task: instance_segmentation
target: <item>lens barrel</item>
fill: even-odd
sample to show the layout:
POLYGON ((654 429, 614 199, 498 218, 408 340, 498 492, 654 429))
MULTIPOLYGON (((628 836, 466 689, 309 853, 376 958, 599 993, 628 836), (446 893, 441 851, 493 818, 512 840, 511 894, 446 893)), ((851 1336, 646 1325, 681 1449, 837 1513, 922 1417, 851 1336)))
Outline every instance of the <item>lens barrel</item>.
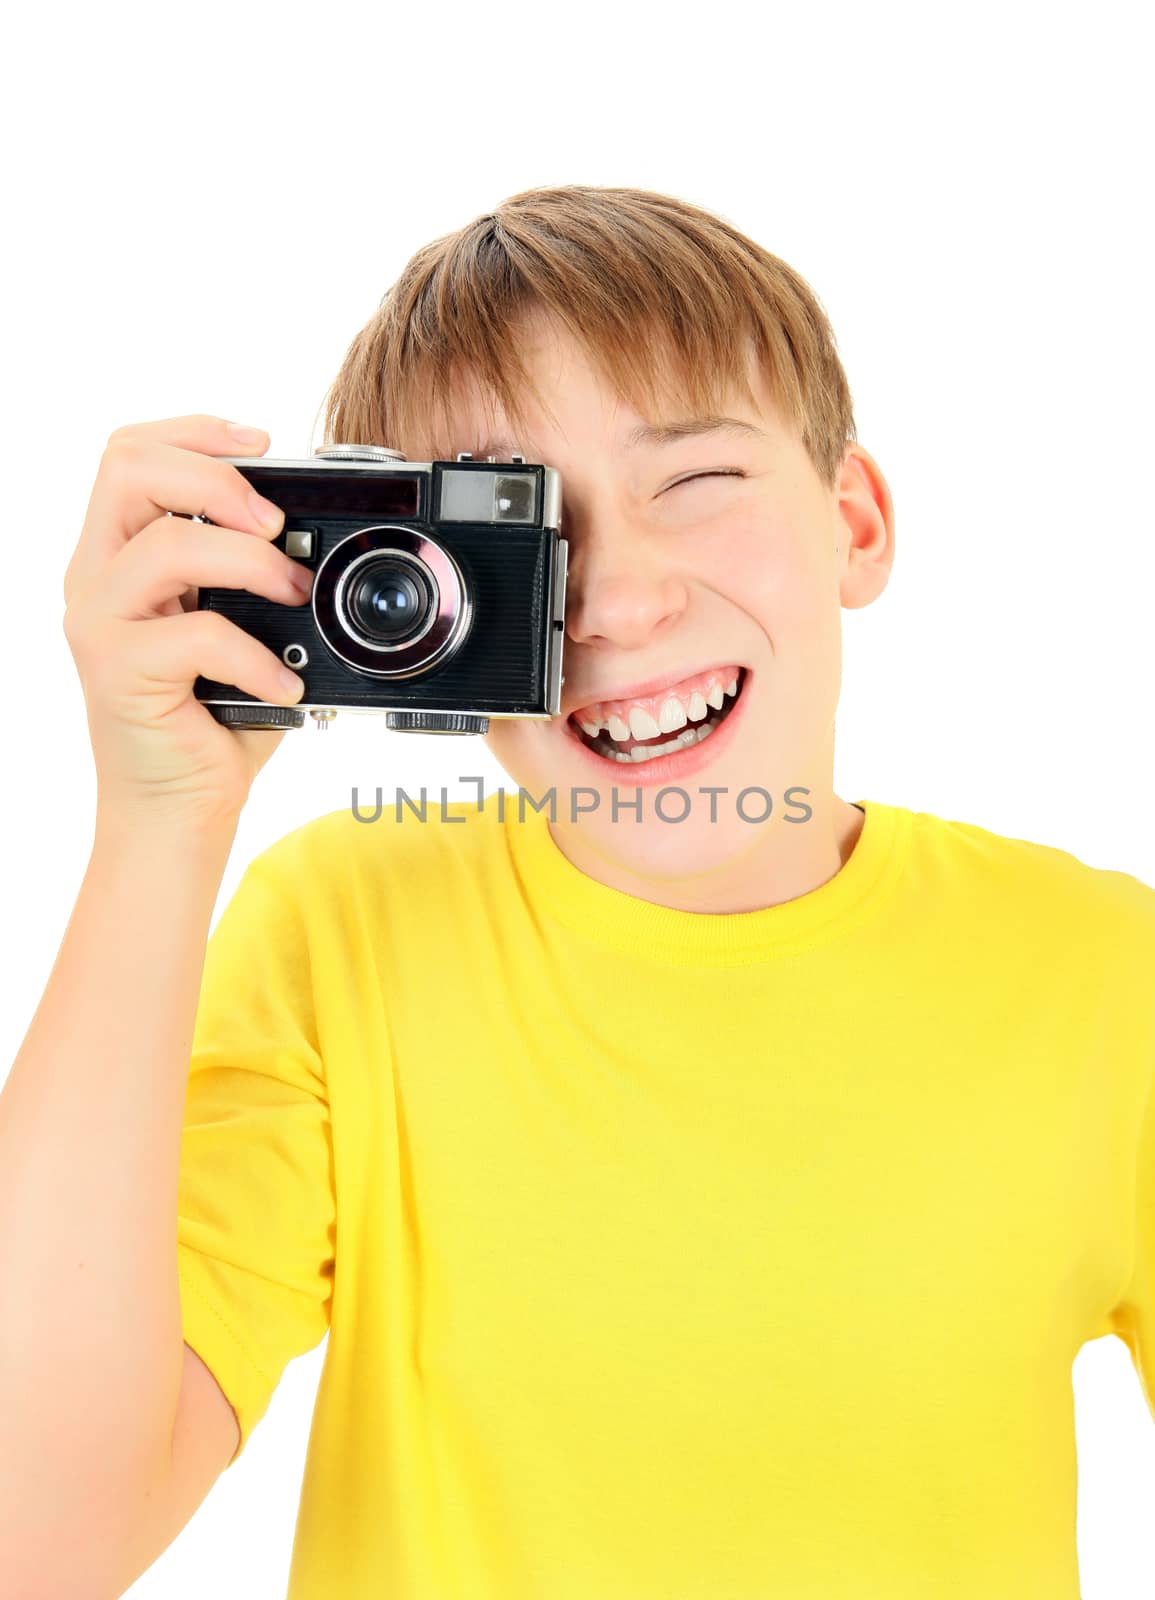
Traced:
POLYGON ((318 634, 332 654, 355 670, 380 678, 406 678, 423 674, 455 653, 467 637, 472 621, 472 606, 461 569, 448 550, 420 530, 395 524, 363 528, 337 542, 319 563, 312 590, 312 612, 318 634))

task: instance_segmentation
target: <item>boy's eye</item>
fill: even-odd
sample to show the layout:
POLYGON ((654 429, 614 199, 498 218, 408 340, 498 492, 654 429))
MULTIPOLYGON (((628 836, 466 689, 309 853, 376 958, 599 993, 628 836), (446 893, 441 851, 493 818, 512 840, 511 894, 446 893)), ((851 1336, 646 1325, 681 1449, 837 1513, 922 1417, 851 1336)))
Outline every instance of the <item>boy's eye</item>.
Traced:
POLYGON ((672 488, 703 479, 723 476, 744 477, 744 473, 736 469, 717 469, 717 470, 695 474, 675 481, 676 482, 668 487, 672 488))
MULTIPOLYGON (((716 469, 709 471, 690 475, 684 478, 676 480, 660 493, 665 493, 674 488, 703 479, 727 476, 739 478, 745 478, 745 472, 739 469, 716 469)), ((563 513, 563 522, 560 531, 562 537, 572 538, 573 534, 568 528, 568 520, 563 513)))

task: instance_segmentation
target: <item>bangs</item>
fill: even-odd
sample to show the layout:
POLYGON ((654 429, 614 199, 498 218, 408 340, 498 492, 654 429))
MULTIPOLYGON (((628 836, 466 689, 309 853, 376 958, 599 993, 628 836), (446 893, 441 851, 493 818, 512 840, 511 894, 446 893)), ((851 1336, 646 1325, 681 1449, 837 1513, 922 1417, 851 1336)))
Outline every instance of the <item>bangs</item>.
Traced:
MULTIPOLYGON (((462 442, 453 429, 453 415, 464 398, 476 400, 488 421, 483 437, 487 440, 498 429, 501 412, 500 432, 522 438, 531 432, 530 412, 535 409, 556 426, 559 420, 520 359, 524 339, 538 321, 532 311, 493 333, 491 342, 468 362, 459 354, 447 367, 430 362, 410 366, 408 382, 396 398, 392 413, 405 437, 424 456, 427 448, 439 459, 451 459, 459 449, 479 449, 482 437, 462 442)), ((749 383, 750 344, 731 350, 713 349, 703 356, 670 340, 668 328, 658 321, 646 327, 634 323, 617 335, 602 328, 584 326, 571 315, 565 322, 600 380, 647 423, 657 425, 687 414, 704 415, 721 411, 735 390, 744 394, 755 411, 760 405, 749 383)))

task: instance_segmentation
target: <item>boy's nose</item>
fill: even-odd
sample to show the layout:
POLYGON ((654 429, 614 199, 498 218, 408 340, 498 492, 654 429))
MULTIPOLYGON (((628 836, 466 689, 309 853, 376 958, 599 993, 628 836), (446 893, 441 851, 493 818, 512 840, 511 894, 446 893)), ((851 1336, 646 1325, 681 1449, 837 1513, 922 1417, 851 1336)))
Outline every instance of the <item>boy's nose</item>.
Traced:
POLYGON ((647 571, 639 564, 622 563, 609 567, 592 565, 572 577, 567 588, 567 637, 575 643, 595 645, 604 642, 623 648, 637 648, 659 630, 668 627, 686 608, 686 593, 684 583, 671 572, 647 571))

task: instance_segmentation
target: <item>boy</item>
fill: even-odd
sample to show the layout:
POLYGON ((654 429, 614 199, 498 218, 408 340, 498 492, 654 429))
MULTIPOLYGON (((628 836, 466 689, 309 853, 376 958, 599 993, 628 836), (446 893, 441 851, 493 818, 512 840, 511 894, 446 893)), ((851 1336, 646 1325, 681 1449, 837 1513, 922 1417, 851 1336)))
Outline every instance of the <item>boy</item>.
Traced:
MULTIPOLYGON (((369 1595, 627 1600, 1078 1596, 1070 1364, 1084 1341, 1111 1331, 1125 1338, 1146 1385, 1155 1312, 1155 1118, 1146 1115, 1155 1051, 1155 890, 1058 850, 878 801, 845 802, 831 788, 841 612, 881 594, 893 561, 893 509, 884 476, 853 435, 850 397, 824 314, 798 275, 720 220, 666 195, 576 187, 524 193, 416 256, 349 351, 328 400, 327 440, 391 444, 413 460, 513 453, 560 468, 570 552, 565 688, 556 720, 493 723, 489 745, 522 791, 557 794, 554 810, 460 803, 425 824, 332 812, 283 837, 253 861, 207 946, 179 1138, 171 1083, 164 1130, 139 1118, 120 1143, 153 1134, 162 1154, 121 1182, 125 1202, 160 1217, 136 1281, 101 1263, 107 1336, 92 1371, 114 1383, 128 1349, 152 1376, 117 1452, 118 1536, 85 1530, 107 1573, 129 1582, 168 1543, 256 1425, 287 1362, 329 1336, 294 1545, 290 1600, 369 1595), (173 1362, 176 1274, 158 1239, 177 1182, 181 1379, 173 1362), (150 1343, 128 1326, 151 1295, 150 1343)), ((47 1042, 63 984, 15 1066, 0 1138, 31 1165, 67 1105, 47 1042)), ((203 821, 190 832, 200 889, 183 888, 194 933, 231 834, 203 821)), ((73 1515, 97 1472, 93 1424, 68 1450, 73 1515)), ((207 755, 195 778, 151 777, 205 818, 207 755)), ((12 1183, 0 1191, 1 1250, 33 1202, 12 1183)), ((106 808, 101 886, 132 848, 106 808)), ((49 1496, 24 1494, 29 1524, 49 1528, 49 1496)))

